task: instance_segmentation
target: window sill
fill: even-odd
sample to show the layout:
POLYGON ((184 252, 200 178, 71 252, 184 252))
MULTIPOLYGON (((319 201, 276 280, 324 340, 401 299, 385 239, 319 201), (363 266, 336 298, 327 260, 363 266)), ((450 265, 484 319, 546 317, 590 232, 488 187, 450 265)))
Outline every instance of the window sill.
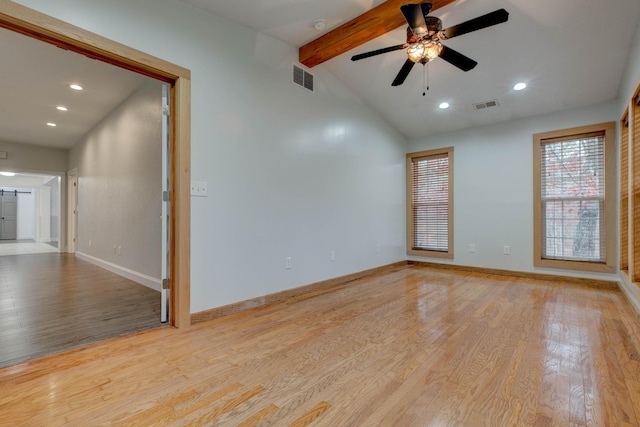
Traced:
POLYGON ((534 267, 560 269, 575 270, 593 272, 612 273, 616 273, 616 266, 604 263, 586 262, 576 261, 556 260, 546 259, 534 259, 534 267))
POLYGON ((436 258, 453 259, 454 257, 452 250, 448 252, 436 251, 426 250, 412 249, 408 249, 406 254, 410 255, 422 257, 431 257, 436 258))

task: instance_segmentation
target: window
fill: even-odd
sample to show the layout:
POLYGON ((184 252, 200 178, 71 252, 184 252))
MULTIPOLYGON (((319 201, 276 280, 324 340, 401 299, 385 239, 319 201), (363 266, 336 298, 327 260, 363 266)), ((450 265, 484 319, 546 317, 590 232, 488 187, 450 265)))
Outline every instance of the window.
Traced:
POLYGON ((615 272, 616 237, 615 213, 615 122, 601 124, 534 135, 534 264, 539 267, 558 268, 607 272, 615 272))
POLYGON ((453 148, 440 149, 407 154, 407 253, 412 255, 447 258, 453 258, 453 148))

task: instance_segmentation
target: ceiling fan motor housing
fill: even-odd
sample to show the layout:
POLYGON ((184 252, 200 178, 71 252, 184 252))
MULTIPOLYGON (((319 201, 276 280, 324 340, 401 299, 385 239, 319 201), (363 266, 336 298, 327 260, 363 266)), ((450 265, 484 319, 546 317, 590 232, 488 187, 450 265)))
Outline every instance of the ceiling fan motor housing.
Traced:
POLYGON ((432 34, 432 31, 437 32, 442 30, 442 22, 439 18, 435 17, 427 16, 425 19, 427 27, 429 34, 432 34))

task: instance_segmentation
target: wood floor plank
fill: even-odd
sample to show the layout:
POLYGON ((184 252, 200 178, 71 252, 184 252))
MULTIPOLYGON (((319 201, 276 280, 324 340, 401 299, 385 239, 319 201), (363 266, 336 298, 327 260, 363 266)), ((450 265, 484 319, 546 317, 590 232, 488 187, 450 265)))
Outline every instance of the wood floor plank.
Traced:
POLYGON ((73 254, 46 253, 5 257, 0 258, 0 292, 0 367, 8 366, 31 359, 60 352, 106 339, 160 326, 160 293, 77 258, 73 254), (8 334, 20 336, 28 345, 16 346, 3 345, 3 340, 8 334))
POLYGON ((0 370, 0 413, 14 425, 295 425, 331 426, 364 425, 556 426, 575 425, 637 425, 640 412, 640 324, 621 291, 583 284, 555 282, 409 266, 402 269, 354 281, 331 292, 257 308, 182 329, 160 328, 122 337, 0 370))
POLYGON ((273 404, 270 405, 261 410, 238 424, 237 427, 252 427, 258 425, 267 417, 274 412, 279 408, 273 404))
POLYGON ((292 427, 304 427, 310 424, 324 413, 331 405, 324 401, 319 403, 301 417, 297 419, 289 425, 292 427))

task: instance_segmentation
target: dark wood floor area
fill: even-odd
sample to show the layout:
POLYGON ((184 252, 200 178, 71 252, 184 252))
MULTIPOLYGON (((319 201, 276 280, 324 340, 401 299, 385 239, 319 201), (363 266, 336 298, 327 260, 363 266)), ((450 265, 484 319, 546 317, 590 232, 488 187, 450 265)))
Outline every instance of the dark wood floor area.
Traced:
POLYGON ((111 340, 78 350, 0 370, 0 413, 13 426, 52 425, 159 426, 164 425, 291 426, 640 426, 640 326, 633 310, 620 290, 587 285, 438 270, 412 266, 349 283, 332 291, 299 297, 290 301, 257 308, 183 329, 161 328, 111 340))
POLYGON ((68 254, 47 253, 0 257, 0 367, 9 366, 30 359, 67 350, 106 339, 160 326, 160 293, 150 289, 68 254))

